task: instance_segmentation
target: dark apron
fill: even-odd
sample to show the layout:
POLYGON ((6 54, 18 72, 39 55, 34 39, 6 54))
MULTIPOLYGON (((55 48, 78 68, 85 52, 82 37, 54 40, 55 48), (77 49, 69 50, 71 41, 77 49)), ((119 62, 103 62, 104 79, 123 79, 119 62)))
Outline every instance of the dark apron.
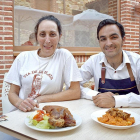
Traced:
POLYGON ((129 63, 126 64, 129 74, 130 78, 118 80, 108 79, 105 78, 106 68, 104 63, 102 63, 101 78, 99 80, 99 86, 98 91, 102 93, 107 92, 111 92, 118 95, 125 95, 131 92, 132 92, 139 95, 139 91, 138 91, 134 77, 132 71, 131 67, 129 63))

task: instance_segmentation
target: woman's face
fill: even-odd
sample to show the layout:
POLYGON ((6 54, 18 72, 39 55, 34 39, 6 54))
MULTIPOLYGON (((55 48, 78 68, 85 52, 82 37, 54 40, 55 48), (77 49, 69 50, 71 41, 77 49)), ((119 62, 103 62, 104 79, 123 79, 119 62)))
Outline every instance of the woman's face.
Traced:
POLYGON ((52 55, 54 54, 52 53, 54 53, 56 49, 58 44, 61 37, 61 35, 59 35, 58 28, 57 29, 57 24, 55 22, 48 20, 43 20, 40 24, 38 28, 37 39, 40 46, 41 50, 39 53, 39 56, 42 57, 48 57, 52 55))

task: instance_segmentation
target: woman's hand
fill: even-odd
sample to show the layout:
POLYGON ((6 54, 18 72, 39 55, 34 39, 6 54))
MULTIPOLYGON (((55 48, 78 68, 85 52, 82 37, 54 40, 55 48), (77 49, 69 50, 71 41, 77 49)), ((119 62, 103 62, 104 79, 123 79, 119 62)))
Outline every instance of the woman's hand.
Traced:
POLYGON ((22 100, 19 102, 18 103, 17 108, 20 109, 20 110, 25 112, 33 110, 35 106, 36 107, 39 108, 39 104, 32 99, 31 98, 27 98, 27 99, 22 100))

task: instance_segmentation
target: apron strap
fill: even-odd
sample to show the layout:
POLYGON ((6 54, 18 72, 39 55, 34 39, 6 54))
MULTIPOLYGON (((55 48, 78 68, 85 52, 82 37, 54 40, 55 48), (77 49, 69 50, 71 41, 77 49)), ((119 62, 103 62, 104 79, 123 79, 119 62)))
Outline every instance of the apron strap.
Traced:
POLYGON ((102 63, 101 76, 101 83, 104 84, 105 82, 105 78, 106 68, 104 62, 102 63))
POLYGON ((133 75, 132 69, 131 68, 130 63, 126 63, 126 64, 129 74, 131 81, 134 81, 135 79, 133 75))

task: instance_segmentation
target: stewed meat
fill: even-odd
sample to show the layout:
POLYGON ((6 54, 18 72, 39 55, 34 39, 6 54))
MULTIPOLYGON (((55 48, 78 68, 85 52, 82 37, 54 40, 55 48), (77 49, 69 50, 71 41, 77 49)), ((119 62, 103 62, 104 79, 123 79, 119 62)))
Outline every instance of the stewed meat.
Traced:
POLYGON ((109 109, 106 113, 110 113, 109 114, 114 117, 119 117, 124 119, 125 120, 130 117, 130 114, 122 111, 123 110, 119 110, 118 108, 113 108, 109 109))
POLYGON ((76 124, 75 118, 74 120, 72 113, 71 115, 71 112, 68 110, 69 109, 61 106, 50 105, 52 106, 45 106, 44 105, 43 110, 47 111, 45 112, 50 114, 50 116, 49 120, 48 120, 51 125, 59 127, 62 127, 75 126, 76 124))

